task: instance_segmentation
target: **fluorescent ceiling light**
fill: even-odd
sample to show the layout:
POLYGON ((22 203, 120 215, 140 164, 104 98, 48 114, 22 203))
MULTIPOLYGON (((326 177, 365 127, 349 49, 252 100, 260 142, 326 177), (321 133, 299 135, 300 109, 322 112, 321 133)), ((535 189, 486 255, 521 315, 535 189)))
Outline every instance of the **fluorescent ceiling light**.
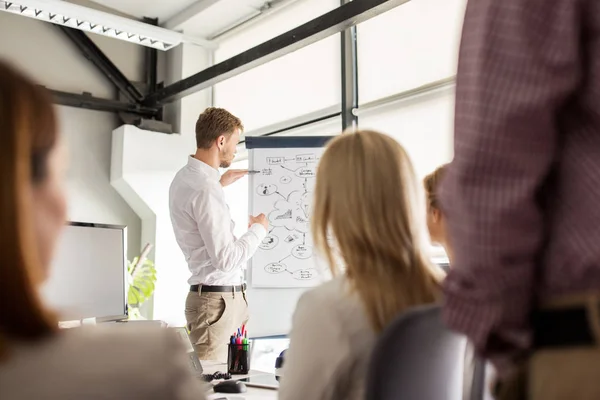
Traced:
POLYGON ((182 43, 192 43, 207 48, 216 48, 215 44, 208 40, 190 37, 181 33, 111 14, 59 0, 26 0, 6 1, 0 0, 0 10, 68 27, 98 34, 161 50, 168 50, 182 43))

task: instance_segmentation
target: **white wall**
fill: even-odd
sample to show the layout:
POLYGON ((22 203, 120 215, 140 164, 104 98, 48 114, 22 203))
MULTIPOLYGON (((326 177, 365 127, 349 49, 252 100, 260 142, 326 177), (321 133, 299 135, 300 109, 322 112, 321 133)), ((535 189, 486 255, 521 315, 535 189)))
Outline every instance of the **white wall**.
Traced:
POLYGON ((193 152, 194 144, 187 140, 190 136, 176 134, 172 135, 144 131, 126 124, 113 132, 113 149, 111 177, 114 186, 126 200, 142 218, 142 240, 154 244, 154 249, 150 257, 154 260, 157 271, 157 279, 153 307, 153 317, 177 326, 184 326, 184 303, 189 287, 186 282, 190 275, 183 255, 175 240, 170 219, 168 197, 170 184, 175 174, 187 162, 187 155, 193 152), (151 166, 145 162, 149 157, 158 161, 151 166))
POLYGON ((130 260, 139 254, 140 242, 140 219, 111 185, 109 179, 111 152, 111 131, 106 131, 116 124, 115 117, 111 114, 85 110, 76 110, 66 107, 58 107, 61 123, 61 130, 63 137, 68 142, 70 165, 68 176, 69 219, 77 221, 124 225, 128 226, 128 256, 130 260))
MULTIPOLYGON (((114 114, 57 106, 62 137, 68 142, 71 163, 68 178, 69 218, 73 220, 124 225, 128 226, 128 255, 131 259, 140 251, 140 219, 109 183, 112 130, 119 125, 114 114)), ((77 50, 60 30, 53 25, 6 13, 0 13, 0 58, 10 62, 23 70, 43 85, 53 89, 76 93, 87 91, 98 97, 113 98, 115 92, 113 88, 91 63, 82 57, 77 50)), ((143 52, 141 47, 95 35, 89 35, 130 80, 142 80, 143 52)))

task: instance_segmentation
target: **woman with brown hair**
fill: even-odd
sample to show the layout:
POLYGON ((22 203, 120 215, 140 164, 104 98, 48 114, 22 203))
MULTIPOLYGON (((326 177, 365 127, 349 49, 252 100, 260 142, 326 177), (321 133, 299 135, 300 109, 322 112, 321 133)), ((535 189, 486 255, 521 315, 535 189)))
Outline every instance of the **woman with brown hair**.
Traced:
POLYGON ((440 208, 437 192, 447 167, 446 165, 442 165, 424 178, 423 183, 426 192, 427 208, 427 225, 432 242, 441 245, 444 249, 451 265, 453 260, 453 254, 447 234, 445 217, 440 208))
MULTIPOLYGON (((424 178, 423 183, 426 195, 427 211, 427 225, 430 236, 432 242, 441 245, 444 249, 448 258, 451 267, 453 264, 453 252, 447 232, 446 223, 446 219, 440 207, 439 200, 438 191, 447 168, 447 164, 443 164, 424 178)), ((473 389, 473 380, 484 380, 486 372, 490 376, 493 372, 491 368, 486 368, 484 363, 476 358, 473 347, 470 343, 466 346, 465 353, 464 366, 463 391, 465 400, 472 398, 471 392, 473 389), (479 363, 477 367, 475 363, 479 363)), ((485 391, 486 399, 491 396, 485 391)))
POLYGON ((66 218, 66 205, 64 188, 65 152, 57 131, 56 117, 48 92, 0 60, 0 252, 2 259, 0 266, 0 399, 194 399, 203 398, 202 388, 191 375, 181 344, 174 334, 165 329, 153 330, 94 328, 59 331, 57 317, 41 303, 38 290, 47 276, 56 243, 66 218))
POLYGON ((367 365, 378 334, 401 313, 411 307, 435 302, 439 298, 441 273, 431 265, 425 252, 426 239, 423 202, 420 195, 421 189, 408 156, 400 144, 388 136, 373 131, 361 131, 342 135, 331 142, 322 156, 318 169, 313 212, 312 228, 315 245, 324 255, 335 278, 302 296, 295 312, 279 395, 281 400, 300 399, 322 400, 329 399, 363 399, 367 365), (336 255, 343 263, 343 267, 336 265, 336 255), (334 237, 331 244, 327 236, 334 237))

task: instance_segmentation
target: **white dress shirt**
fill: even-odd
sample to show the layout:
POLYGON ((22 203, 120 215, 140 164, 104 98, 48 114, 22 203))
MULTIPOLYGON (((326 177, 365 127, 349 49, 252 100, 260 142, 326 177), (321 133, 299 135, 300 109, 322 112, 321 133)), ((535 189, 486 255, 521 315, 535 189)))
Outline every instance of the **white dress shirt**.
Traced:
POLYGON ((190 285, 196 284, 213 285, 239 285, 242 281, 242 270, 246 262, 255 252, 267 233, 265 228, 260 224, 253 224, 246 233, 238 239, 233 232, 234 226, 221 184, 218 170, 190 156, 187 165, 177 173, 171 185, 169 194, 170 214, 176 239, 185 257, 192 275, 188 281, 190 285))

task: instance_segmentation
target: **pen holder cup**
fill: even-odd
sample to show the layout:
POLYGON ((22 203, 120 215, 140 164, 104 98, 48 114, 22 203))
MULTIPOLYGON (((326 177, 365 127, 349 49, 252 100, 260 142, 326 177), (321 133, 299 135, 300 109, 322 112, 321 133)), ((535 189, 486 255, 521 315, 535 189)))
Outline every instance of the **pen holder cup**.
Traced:
POLYGON ((227 364, 228 372, 233 375, 236 374, 240 375, 249 374, 250 366, 251 343, 249 340, 247 344, 228 344, 228 357, 227 364))

